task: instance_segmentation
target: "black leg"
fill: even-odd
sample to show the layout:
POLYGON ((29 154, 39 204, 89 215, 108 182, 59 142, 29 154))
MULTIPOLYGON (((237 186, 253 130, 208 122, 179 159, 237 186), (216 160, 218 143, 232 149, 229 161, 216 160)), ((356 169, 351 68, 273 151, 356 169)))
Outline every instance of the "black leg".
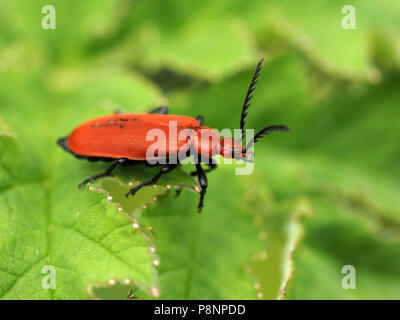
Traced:
MULTIPOLYGON (((206 161, 201 163, 203 163, 206 164, 209 168, 203 171, 206 173, 210 172, 217 168, 217 164, 215 163, 214 162, 213 158, 206 158, 206 161)), ((192 176, 196 176, 197 175, 197 171, 198 170, 190 172, 191 177, 192 176)), ((201 157, 202 156, 198 156, 198 163, 200 163, 201 157)))
POLYGON ((203 206, 204 196, 205 195, 208 184, 207 178, 206 174, 203 169, 199 163, 197 163, 196 166, 197 173, 200 186, 201 190, 200 191, 200 198, 198 206, 197 206, 199 214, 201 211, 203 206))
POLYGON ((87 184, 87 183, 103 177, 110 176, 113 170, 119 165, 125 165, 125 163, 129 161, 129 160, 125 158, 122 158, 117 160, 103 173, 95 175, 86 179, 81 183, 80 182, 79 187, 82 187, 87 184))
POLYGON ((197 122, 198 121, 200 126, 202 126, 202 125, 204 121, 204 117, 199 115, 199 116, 196 117, 197 122))
MULTIPOLYGON (((210 172, 217 168, 217 164, 211 163, 213 164, 206 164, 210 167, 207 169, 203 171, 206 173, 210 172)), ((190 172, 191 177, 192 176, 196 176, 197 175, 197 171, 194 171, 190 172)))
POLYGON ((129 190, 129 191, 126 195, 127 198, 130 195, 134 196, 138 190, 140 190, 142 187, 154 184, 160 179, 162 175, 170 172, 174 170, 177 166, 177 164, 167 164, 161 168, 160 172, 155 175, 152 179, 144 182, 129 190))
POLYGON ((180 187, 176 189, 176 193, 175 197, 179 197, 180 193, 181 195, 182 188, 180 187))
POLYGON ((117 114, 125 113, 119 109, 114 110, 114 113, 112 113, 116 115, 117 114))
POLYGON ((169 108, 166 106, 162 106, 158 107, 149 111, 148 113, 153 113, 164 114, 168 114, 169 112, 169 108))

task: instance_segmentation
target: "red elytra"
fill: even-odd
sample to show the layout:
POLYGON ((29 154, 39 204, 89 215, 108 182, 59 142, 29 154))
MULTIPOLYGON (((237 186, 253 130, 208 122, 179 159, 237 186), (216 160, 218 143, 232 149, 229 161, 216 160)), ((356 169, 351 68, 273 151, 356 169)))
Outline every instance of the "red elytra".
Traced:
POLYGON ((113 158, 117 159, 122 158, 126 158, 130 160, 154 160, 145 156, 148 148, 155 142, 147 138, 150 130, 158 129, 163 131, 165 137, 165 141, 156 141, 161 146, 165 146, 158 152, 167 155, 185 148, 188 140, 180 141, 176 138, 176 143, 169 143, 170 139, 170 122, 176 122, 176 134, 179 135, 183 129, 196 129, 201 126, 196 119, 189 117, 158 114, 116 114, 108 116, 96 118, 83 123, 74 130, 68 138, 68 146, 72 152, 81 155, 95 157, 113 158))
MULTIPOLYGON (((83 181, 81 185, 102 177, 111 175, 116 166, 143 164, 148 165, 151 160, 163 158, 169 159, 172 154, 176 155, 182 152, 189 156, 194 149, 194 157, 196 161, 196 171, 190 174, 197 175, 201 189, 198 208, 201 212, 204 196, 208 185, 206 173, 214 169, 216 165, 213 161, 212 157, 217 154, 230 158, 247 161, 247 150, 253 146, 258 139, 273 131, 290 131, 286 126, 276 125, 267 127, 256 133, 245 148, 241 142, 244 132, 245 119, 253 92, 262 68, 262 58, 257 67, 248 90, 242 109, 240 124, 241 134, 239 141, 229 138, 221 139, 216 131, 208 127, 202 126, 203 117, 194 118, 178 115, 168 115, 168 107, 159 107, 147 114, 133 114, 125 113, 99 117, 85 122, 77 127, 68 137, 59 139, 58 144, 79 158, 85 158, 92 161, 98 160, 113 161, 113 163, 104 173, 93 176, 83 181), (155 142, 155 136, 157 136, 157 151, 150 157, 148 152, 155 142), (210 168, 204 171, 201 164, 207 164, 210 168)), ((151 179, 140 184, 130 190, 126 195, 133 195, 142 187, 156 183, 161 176, 174 170, 178 163, 163 163, 160 172, 151 179)))

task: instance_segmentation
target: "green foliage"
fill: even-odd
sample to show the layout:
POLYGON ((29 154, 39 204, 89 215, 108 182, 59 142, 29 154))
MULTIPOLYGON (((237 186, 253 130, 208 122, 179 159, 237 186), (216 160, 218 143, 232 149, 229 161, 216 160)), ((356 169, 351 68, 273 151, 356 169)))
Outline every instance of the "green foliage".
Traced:
POLYGON ((88 299, 92 298, 169 299, 348 299, 397 298, 400 293, 400 204, 398 127, 400 74, 398 1, 355 1, 357 30, 343 30, 341 8, 348 2, 308 1, 297 3, 290 1, 133 1, 112 0, 88 1, 75 5, 60 0, 10 1, 0 3, 0 215, 0 297, 4 299, 88 299), (86 177, 104 171, 108 165, 77 160, 56 146, 57 138, 65 136, 78 124, 93 117, 110 114, 115 110, 142 112, 166 103, 173 114, 204 115, 206 125, 220 129, 238 127, 242 101, 256 63, 262 55, 267 59, 247 120, 248 127, 259 129, 269 124, 282 123, 292 128, 292 132, 267 136, 256 145, 256 164, 251 176, 235 176, 235 165, 222 165, 209 175, 209 186, 202 215, 196 214, 198 183, 186 173, 194 169, 189 164, 162 178, 157 185, 142 189, 135 197, 127 199, 123 196, 129 187, 154 175, 158 168, 121 168, 116 173, 117 177, 103 179, 83 189, 76 187, 86 177), (357 290, 346 290, 341 287, 343 265, 354 265, 357 271, 357 290), (57 30, 43 30, 41 8, 49 4, 56 6, 57 30), (55 266, 57 288, 45 291, 42 286, 45 265, 55 266), (175 200, 175 189, 184 188, 180 197, 175 200))

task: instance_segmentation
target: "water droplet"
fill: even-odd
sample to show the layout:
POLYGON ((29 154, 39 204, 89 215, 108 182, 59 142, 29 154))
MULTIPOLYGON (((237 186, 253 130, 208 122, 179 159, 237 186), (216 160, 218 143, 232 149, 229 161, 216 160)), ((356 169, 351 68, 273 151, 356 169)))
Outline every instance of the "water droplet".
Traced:
POLYGON ((159 296, 159 290, 156 288, 151 288, 150 293, 156 298, 160 297, 159 296))
POLYGON ((157 259, 155 259, 153 263, 155 265, 153 266, 157 266, 156 267, 160 265, 160 261, 157 259))
POLYGON ((108 281, 108 284, 111 286, 116 284, 118 282, 114 279, 112 279, 108 281))

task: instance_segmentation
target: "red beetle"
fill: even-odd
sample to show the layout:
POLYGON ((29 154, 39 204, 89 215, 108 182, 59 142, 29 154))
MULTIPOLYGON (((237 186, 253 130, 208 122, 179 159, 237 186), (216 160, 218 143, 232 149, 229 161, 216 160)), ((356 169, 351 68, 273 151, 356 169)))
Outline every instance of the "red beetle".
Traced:
POLYGON ((168 107, 163 106, 155 109, 146 114, 130 114, 118 113, 113 115, 96 118, 85 122, 76 128, 68 137, 59 139, 58 144, 78 158, 93 161, 113 161, 112 165, 103 173, 91 177, 83 181, 80 186, 99 178, 111 175, 112 171, 119 165, 123 166, 140 164, 147 165, 160 165, 160 163, 154 163, 154 157, 149 157, 148 151, 153 143, 147 139, 148 132, 153 129, 157 129, 164 133, 165 139, 164 143, 165 147, 156 154, 157 158, 163 157, 165 161, 160 170, 151 180, 143 182, 130 190, 125 196, 133 195, 144 186, 155 184, 163 174, 169 173, 176 168, 179 162, 168 161, 172 154, 184 153, 186 157, 194 155, 196 171, 191 173, 192 177, 197 175, 201 189, 198 207, 200 213, 203 206, 203 202, 208 183, 206 173, 216 168, 216 164, 211 157, 219 153, 224 157, 247 161, 251 161, 248 157, 247 150, 264 135, 274 131, 289 131, 288 127, 281 125, 268 126, 257 133, 244 148, 241 143, 244 132, 245 119, 252 95, 262 68, 263 58, 258 64, 246 95, 242 110, 240 123, 241 135, 237 141, 231 138, 225 138, 219 139, 219 134, 211 128, 202 126, 203 117, 192 118, 187 116, 168 115, 168 107), (182 131, 190 131, 186 139, 182 140, 170 136, 171 123, 175 124, 178 137, 182 131), (204 171, 201 164, 207 164, 210 168, 204 171))

